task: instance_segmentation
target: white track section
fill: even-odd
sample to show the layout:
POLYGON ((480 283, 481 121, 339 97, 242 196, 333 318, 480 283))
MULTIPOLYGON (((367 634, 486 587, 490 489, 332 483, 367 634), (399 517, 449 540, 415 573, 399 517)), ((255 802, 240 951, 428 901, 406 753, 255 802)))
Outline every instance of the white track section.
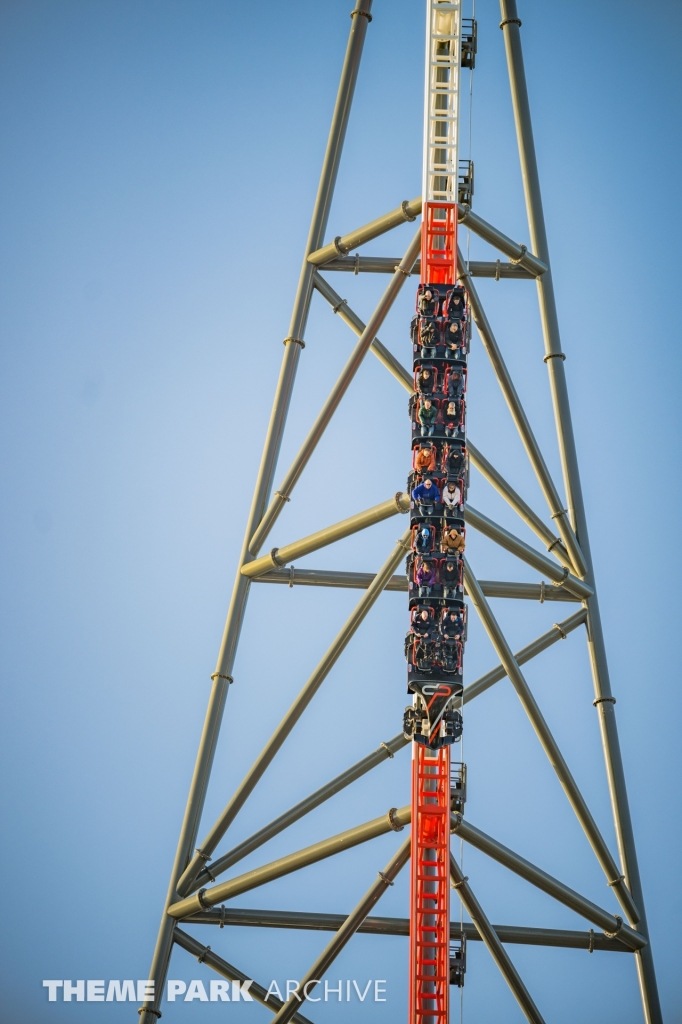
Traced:
POLYGON ((424 145, 423 182, 423 200, 453 203, 457 202, 459 101, 461 39, 461 2, 445 0, 427 0, 424 145))

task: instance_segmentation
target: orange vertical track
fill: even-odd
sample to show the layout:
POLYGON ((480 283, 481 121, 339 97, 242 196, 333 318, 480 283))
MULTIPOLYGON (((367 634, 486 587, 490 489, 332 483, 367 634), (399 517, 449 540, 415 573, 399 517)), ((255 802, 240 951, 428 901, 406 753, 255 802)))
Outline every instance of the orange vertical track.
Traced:
POLYGON ((413 743, 411 876, 412 890, 410 929, 410 1024, 447 1024, 449 1017, 449 928, 450 782, 450 746, 434 750, 418 743, 413 743))
POLYGON ((434 202, 424 202, 423 215, 421 261, 421 282, 431 284, 454 284, 456 280, 457 234, 457 204, 434 202))

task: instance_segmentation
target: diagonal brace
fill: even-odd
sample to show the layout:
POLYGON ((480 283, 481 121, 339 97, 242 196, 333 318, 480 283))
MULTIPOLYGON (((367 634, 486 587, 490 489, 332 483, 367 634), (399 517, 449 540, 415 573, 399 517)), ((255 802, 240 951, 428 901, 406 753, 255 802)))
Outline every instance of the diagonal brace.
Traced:
POLYGON ((194 879, 210 858, 220 840, 249 796, 347 645, 384 589, 409 547, 410 530, 408 528, 396 544, 393 550, 298 696, 287 712, 257 759, 194 856, 177 884, 176 890, 181 897, 188 892, 194 879))
MULTIPOLYGON (((210 946, 204 946, 193 937, 180 929, 176 929, 174 933, 174 942, 198 959, 200 963, 204 963, 229 980, 238 982, 251 981, 248 991, 250 995, 263 1005, 276 1011, 283 1005, 282 1001, 273 995, 269 995, 266 989, 212 951, 210 946)), ((297 1012, 293 1018, 296 1024, 311 1024, 310 1020, 301 1014, 297 1012)))
MULTIPOLYGON (((567 634, 586 621, 587 615, 586 609, 582 608, 558 624, 554 623, 553 627, 514 655, 517 665, 524 664, 541 653, 560 640, 566 638, 567 634)), ((463 703, 467 703, 505 677, 507 673, 505 667, 500 664, 465 688, 463 692, 463 703)))
POLYGON ((468 884, 468 879, 462 873, 456 861, 451 854, 450 859, 451 885, 456 889, 462 903, 469 914, 476 928, 530 1024, 544 1024, 544 1020, 536 1006, 495 931, 486 916, 468 884))
MULTIPOLYGON (((304 999, 308 997, 310 988, 313 984, 318 983, 352 937, 358 930, 380 898, 394 881, 400 871, 409 859, 411 842, 407 838, 382 872, 379 872, 376 880, 341 926, 338 931, 303 978, 300 986, 304 999)), ((286 1024, 296 1013, 293 992, 289 1002, 283 1006, 274 1018, 273 1024, 286 1024)))
POLYGON ((458 251, 458 269, 460 278, 468 293, 475 322, 485 349, 489 357, 511 414, 544 494, 574 567, 580 577, 587 573, 586 563, 568 518, 568 512, 563 506, 517 393, 505 362, 484 311, 477 292, 460 251, 458 251))
POLYGON ((503 496, 508 503, 545 544, 550 552, 554 551, 559 560, 568 568, 572 570, 572 564, 562 542, 545 524, 530 507, 472 443, 467 438, 467 450, 472 463, 492 486, 503 496))
POLYGON ((365 357, 370 347, 402 288, 419 253, 421 242, 421 230, 415 235, 373 314, 364 330, 302 446, 294 460, 278 490, 274 494, 267 510, 249 543, 249 553, 256 555, 270 532, 286 501, 289 497, 365 357))
POLYGON ((211 881, 215 881, 216 877, 323 803, 387 759, 391 757, 410 742, 402 733, 396 736, 314 792, 216 860, 200 873, 193 884, 193 888, 199 888, 211 881))
POLYGON ((464 820, 461 815, 451 815, 451 829, 462 839, 515 873, 602 929, 609 938, 617 938, 634 951, 646 945, 646 939, 623 922, 621 918, 604 910, 558 880, 464 820))
POLYGON ((567 568, 562 568, 555 562, 476 510, 469 503, 465 507, 465 522, 540 572, 548 575, 557 585, 561 585, 581 599, 592 596, 593 592, 592 588, 571 574, 567 568))
POLYGON ((514 687, 556 774, 606 876, 629 920, 634 924, 639 920, 637 910, 630 893, 571 773, 523 675, 514 656, 466 559, 463 557, 467 591, 504 668, 514 687))

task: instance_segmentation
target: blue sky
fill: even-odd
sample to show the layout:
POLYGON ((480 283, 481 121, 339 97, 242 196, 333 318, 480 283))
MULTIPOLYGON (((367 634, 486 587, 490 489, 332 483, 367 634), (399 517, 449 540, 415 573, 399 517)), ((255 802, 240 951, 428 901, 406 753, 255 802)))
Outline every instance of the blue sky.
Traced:
MULTIPOLYGON (((134 1006, 47 1003, 42 978, 145 978, 157 929, 287 328, 349 25, 347 1, 254 7, 230 2, 6 1, 0 9, 0 326, 2 341, 2 625, 5 907, 1 1017, 31 1023, 133 1020, 134 1006)), ((680 618, 678 198, 681 10, 678 4, 580 0, 570 8, 522 0, 523 40, 569 386, 635 828, 666 1022, 681 1021, 682 991, 673 941, 680 905, 678 622, 680 618)), ((232 845, 400 730, 404 695, 404 596, 389 593, 374 609, 224 842, 232 845)), ((508 682, 503 681, 468 708, 463 754, 469 765, 468 819, 595 901, 618 909, 508 682)), ((328 232, 330 239, 420 193, 423 3, 376 0, 328 232)), ((359 593, 253 586, 201 831, 205 832, 358 600, 359 593)), ((277 546, 383 500, 404 486, 409 443, 405 393, 370 355, 271 537, 277 546)), ((528 240, 497 5, 478 0, 479 56, 472 93, 477 212, 520 241, 528 240)), ((641 1020, 633 962, 625 955, 514 947, 509 951, 544 1015, 554 1023, 641 1020)), ((583 636, 577 631, 527 667, 526 675, 609 843, 615 845, 583 636)), ((480 293, 553 476, 561 479, 533 284, 484 281, 480 293)), ((240 906, 348 912, 392 854, 397 837, 389 836, 234 901, 240 906)), ((409 759, 405 751, 242 863, 245 870, 409 802, 409 759)), ((315 297, 276 480, 281 478, 354 343, 350 331, 315 297)), ((470 361, 469 435, 542 516, 547 513, 478 339, 470 361)), ((387 979, 387 1003, 310 1006, 313 1021, 392 1020, 406 1011, 406 940, 359 936, 347 947, 329 978, 387 979)), ((261 982, 301 977, 327 940, 320 934, 194 928, 195 935, 261 982)), ((489 917, 497 923, 583 928, 580 918, 468 849, 464 867, 489 917)), ((462 1019, 482 1023, 523 1019, 484 947, 471 943, 462 1019)), ((373 571, 383 563, 403 522, 393 520, 308 559, 304 565, 373 571)), ((517 649, 572 608, 495 601, 495 611, 517 649)), ((480 578, 538 580, 531 570, 470 533, 469 559, 480 578)), ((261 1006, 164 1004, 167 1021, 268 1020, 261 1006)), ((387 281, 329 274, 333 285, 366 320, 387 281)), ((403 362, 408 362, 409 283, 379 336, 403 362)), ((532 543, 533 536, 474 473, 470 501, 532 543)), ((465 676, 470 682, 497 662, 473 615, 465 676)), ((378 255, 402 255, 413 230, 407 225, 367 248, 378 255)), ((177 950, 170 977, 210 979, 211 971, 177 950)), ((407 915, 406 874, 380 904, 382 914, 407 915)), ((471 258, 496 258, 472 237, 471 258)))

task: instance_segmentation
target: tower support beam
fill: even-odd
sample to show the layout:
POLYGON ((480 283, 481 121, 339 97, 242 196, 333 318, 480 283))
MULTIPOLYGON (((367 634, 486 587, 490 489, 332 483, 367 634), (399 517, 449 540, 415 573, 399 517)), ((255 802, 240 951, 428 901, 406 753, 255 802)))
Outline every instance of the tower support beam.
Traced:
POLYGON ((288 411, 312 293, 312 268, 306 257, 322 243, 327 224, 369 19, 372 0, 356 0, 345 56, 296 297, 279 378, 233 591, 224 631, 198 752, 149 976, 155 983, 155 998, 142 1003, 139 1024, 156 1024, 173 943, 174 922, 165 911, 174 898, 176 885, 189 860, 195 843, 214 756, 249 589, 249 580, 240 573, 241 566, 248 557, 248 542, 260 520, 270 490, 288 411))
MULTIPOLYGON (((639 928, 648 937, 647 919, 616 721, 597 593, 588 602, 588 646, 615 827, 622 870, 639 912, 639 928)), ((548 370, 569 513, 586 560, 587 578, 594 588, 594 578, 587 525, 569 402, 552 275, 550 269, 537 283, 545 350, 545 360, 548 370)), ((503 31, 531 242, 539 257, 550 267, 549 252, 532 126, 516 0, 500 0, 503 31)), ((638 974, 646 1024, 663 1024, 652 950, 650 942, 637 956, 638 974)))

